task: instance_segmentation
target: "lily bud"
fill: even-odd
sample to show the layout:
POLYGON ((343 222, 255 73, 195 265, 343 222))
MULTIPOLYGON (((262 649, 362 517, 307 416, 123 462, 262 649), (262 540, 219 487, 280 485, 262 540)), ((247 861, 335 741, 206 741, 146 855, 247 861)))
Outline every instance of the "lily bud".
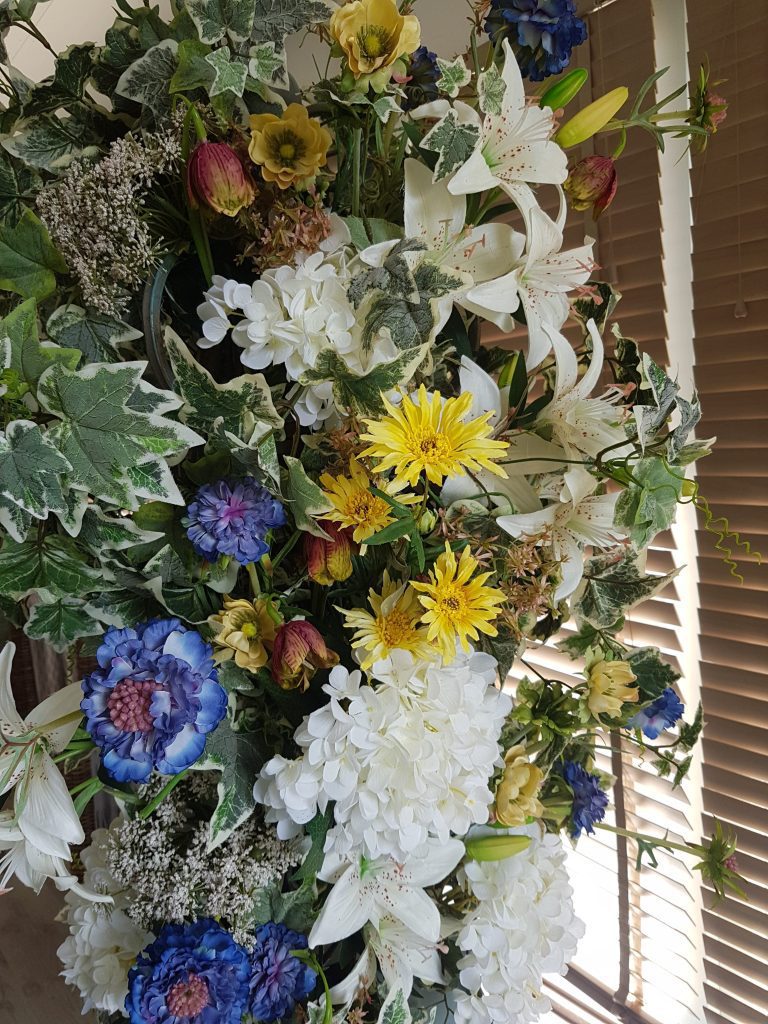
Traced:
POLYGON ((200 143, 192 153, 187 164, 187 189, 189 201, 192 209, 202 205, 228 217, 234 217, 239 211, 252 202, 255 196, 255 190, 239 158, 232 148, 223 143, 205 142, 200 143))
POLYGON ((547 107, 555 111, 565 107, 579 92, 587 80, 588 74, 586 69, 577 68, 565 75, 559 82, 547 89, 541 97, 540 102, 541 107, 547 107))
POLYGON ((346 580, 352 575, 353 569, 352 561, 353 545, 349 532, 328 521, 322 521, 318 523, 328 535, 329 540, 306 533, 304 537, 304 550, 309 574, 312 580, 324 586, 329 586, 336 582, 346 580))
POLYGON ((287 690, 296 689, 307 690, 313 676, 319 668, 330 668, 339 663, 339 658, 336 653, 328 649, 321 635, 315 627, 305 620, 293 620, 280 627, 277 631, 273 645, 271 669, 274 680, 282 688, 287 690))
POLYGON ((614 160, 606 156, 593 155, 582 159, 572 168, 566 181, 563 186, 570 198, 572 207, 576 210, 586 210, 592 207, 593 216, 596 221, 601 213, 610 205, 617 191, 617 175, 614 160))
POLYGON ((625 87, 619 87, 589 104, 563 125, 554 137, 554 141, 563 148, 569 148, 582 143, 593 136, 608 124, 627 100, 630 91, 625 87))
POLYGON ((479 862, 499 861, 523 851, 531 844, 531 837, 524 835, 489 835, 465 840, 465 847, 467 856, 479 862))

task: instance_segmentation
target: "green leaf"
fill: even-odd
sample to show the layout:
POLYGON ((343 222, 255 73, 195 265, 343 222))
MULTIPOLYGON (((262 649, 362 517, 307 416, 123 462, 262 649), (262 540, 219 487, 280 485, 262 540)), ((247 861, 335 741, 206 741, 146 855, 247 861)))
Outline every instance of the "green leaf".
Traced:
POLYGON ((4 435, 0 433, 0 495, 10 500, 37 519, 45 520, 50 510, 65 511, 66 504, 62 490, 62 478, 71 468, 69 463, 50 442, 35 423, 25 420, 17 420, 9 424, 4 435))
POLYGON ((654 700, 662 694, 664 690, 681 677, 669 664, 663 661, 657 648, 653 647, 648 647, 635 650, 625 658, 636 676, 641 702, 654 700))
POLYGON ((58 651, 66 651, 78 638, 100 635, 103 631, 102 625, 91 616, 87 610, 85 602, 75 598, 65 597, 50 602, 35 605, 24 628, 25 635, 33 639, 45 641, 58 651))
POLYGON ((200 40, 186 39, 179 43, 177 54, 178 64, 169 84, 170 93, 186 92, 201 88, 208 89, 214 77, 214 70, 206 60, 206 56, 210 53, 210 47, 200 40))
POLYGON ((178 42, 172 39, 164 39, 149 49, 146 53, 131 64, 121 76, 115 88, 117 94, 149 108, 159 119, 167 116, 171 109, 170 84, 176 70, 178 42))
POLYGON ((502 103, 506 89, 506 84, 496 65, 492 64, 487 70, 481 73, 478 79, 478 88, 480 109, 484 114, 500 115, 502 111, 502 103))
POLYGON ((0 149, 0 220, 13 224, 17 223, 25 209, 24 200, 39 186, 39 178, 33 170, 21 162, 14 159, 4 151, 0 149))
POLYGON ((217 787, 218 803, 210 822, 208 852, 217 848, 252 814, 255 806, 253 788, 262 765, 267 760, 267 754, 257 734, 234 731, 226 718, 207 737, 205 750, 201 760, 194 766, 202 770, 216 770, 222 773, 217 787))
POLYGON ((218 42, 226 35, 234 42, 243 42, 250 36, 254 21, 254 0, 187 0, 186 9, 197 29, 202 42, 212 44, 218 42))
POLYGON ((87 494, 70 488, 65 492, 66 508, 63 512, 55 512, 57 517, 67 533, 72 537, 76 537, 80 530, 84 515, 89 506, 87 494))
POLYGON ((0 594, 19 600, 28 595, 45 589, 54 597, 73 597, 83 595, 103 585, 105 577, 103 569, 94 569, 85 562, 80 552, 69 539, 52 535, 48 535, 39 540, 35 539, 22 543, 6 538, 0 551, 0 594))
POLYGON ((378 1020, 378 1024, 412 1024, 412 1019, 406 996, 402 988, 398 987, 390 989, 382 1006, 378 1020))
POLYGON ((678 396, 677 401, 677 408, 680 415, 680 420, 677 427, 672 431, 667 441, 667 454, 670 462, 675 462, 683 449, 691 432, 701 420, 702 412, 700 402, 695 392, 690 402, 678 396))
POLYGON ((162 609, 154 600, 148 591, 142 593, 119 591, 100 594, 90 599, 85 607, 89 614, 104 624, 122 629, 131 628, 139 622, 148 620, 158 615, 162 609))
MULTIPOLYGON (((136 391, 146 364, 128 362, 119 364, 93 364, 73 373, 57 365, 48 369, 39 380, 38 398, 43 408, 61 421, 49 428, 49 436, 72 466, 71 483, 76 489, 85 490, 95 497, 128 509, 138 507, 138 493, 183 505, 183 500, 162 459, 204 441, 189 428, 157 414, 148 414, 130 409, 128 404, 136 391)), ((174 395, 167 393, 167 406, 179 404, 174 395)))
POLYGON ((675 578, 679 570, 660 576, 644 575, 639 568, 636 555, 631 550, 623 550, 617 554, 598 555, 587 560, 583 580, 572 601, 572 612, 599 629, 608 629, 629 609, 660 592, 675 578))
POLYGON ((228 693, 239 692, 249 694, 258 693, 257 679, 253 674, 237 666, 233 660, 223 662, 217 666, 217 673, 219 682, 228 693))
POLYGON ((43 114, 17 122, 14 128, 14 134, 2 140, 2 147, 26 165, 55 173, 65 170, 74 159, 95 157, 99 151, 99 137, 87 123, 73 117, 59 117, 53 114, 43 114))
POLYGON ((248 5, 253 14, 251 37, 254 43, 269 41, 275 43, 276 47, 282 47, 285 37, 315 24, 328 21, 329 7, 321 0, 248 0, 248 5))
POLYGON ((293 877, 297 881, 301 881, 307 885, 312 885, 323 863, 325 839, 333 820, 333 811, 331 805, 323 812, 318 811, 314 818, 305 826, 305 830, 311 841, 311 846, 300 867, 293 877))
MULTIPOLYGON (((584 325, 592 318, 595 322, 598 330, 602 332, 621 298, 621 294, 610 283, 597 281, 589 281, 590 297, 576 299, 573 304, 574 312, 584 325)), ((617 330, 617 325, 613 325, 614 335, 617 330)))
POLYGON ((392 115, 399 115, 401 112, 401 108, 397 101, 391 96, 384 95, 379 97, 371 104, 378 118, 384 124, 386 125, 392 115))
POLYGON ((350 232, 353 245, 360 251, 380 242, 401 239, 403 234, 402 227, 380 218, 369 218, 364 222, 360 217, 350 216, 343 218, 350 232))
POLYGON ((247 66, 238 59, 232 60, 228 47, 221 47, 208 54, 205 58, 206 63, 214 70, 214 79, 209 88, 209 94, 211 98, 227 92, 239 97, 243 96, 248 72, 247 66))
POLYGON ((10 340, 10 369, 17 374, 20 380, 32 386, 36 385, 45 370, 52 366, 59 364, 74 370, 80 361, 80 352, 71 348, 62 348, 56 345, 42 346, 39 341, 37 322, 37 307, 34 299, 28 299, 17 306, 5 317, 0 320, 0 337, 10 340))
POLYGON ((70 46, 57 57, 52 81, 47 81, 35 88, 24 108, 26 114, 51 113, 61 108, 70 109, 82 99, 86 83, 92 76, 95 52, 93 44, 87 43, 83 45, 70 46))
POLYGON ((288 468, 287 495, 290 502, 290 509, 296 528, 326 539, 327 535, 315 521, 315 517, 320 517, 331 510, 332 506, 319 486, 309 478, 300 460, 287 455, 284 460, 288 468))
POLYGON ((278 50, 274 41, 269 41, 250 47, 249 51, 248 74, 257 82, 270 84, 277 80, 283 80, 285 76, 285 54, 283 50, 278 50))
POLYGON ((224 428, 239 437, 243 435, 247 423, 258 420, 280 429, 284 423, 274 408, 270 389, 262 374, 246 374, 224 384, 217 383, 208 371, 198 364, 187 347, 175 333, 168 328, 165 337, 166 349, 174 372, 176 388, 185 402, 179 416, 189 427, 210 435, 216 422, 221 420, 224 428))
POLYGON ((502 686, 508 676, 515 661, 524 652, 526 645, 525 640, 514 634, 502 623, 498 623, 498 635, 494 637, 483 635, 481 638, 480 647, 484 652, 493 656, 498 663, 498 673, 502 686))
POLYGON ((406 518, 398 519, 367 539, 366 544, 372 546, 382 545, 391 543, 401 537, 414 532, 418 533, 418 527, 410 515, 406 518))
POLYGON ((654 362, 648 354, 643 353, 641 365, 641 382, 637 396, 644 404, 636 405, 634 409, 638 440, 643 450, 665 424, 677 405, 678 385, 668 377, 665 371, 654 362))
POLYGON ((142 332, 114 317, 94 311, 89 312, 76 305, 60 306, 48 319, 46 327, 48 336, 60 344, 79 350, 82 354, 86 363, 121 361, 118 346, 142 338, 142 332))
POLYGON ((21 543, 26 539, 34 519, 13 501, 0 495, 0 525, 9 535, 14 540, 21 543))
POLYGON ((454 110, 450 110, 428 133, 421 142, 421 148, 439 155, 434 173, 434 180, 438 181, 450 175, 467 161, 472 154, 480 137, 479 125, 459 123, 458 116, 454 110))
POLYGON ((623 645, 617 641, 613 635, 621 630, 625 619, 621 618, 603 631, 585 622, 581 623, 578 632, 556 643, 556 647, 574 659, 583 658, 589 648, 597 649, 598 648, 605 649, 617 656, 619 660, 623 659, 625 649, 623 645))
POLYGON ((676 518, 677 506, 682 494, 683 474, 680 470, 671 470, 658 458, 642 460, 632 467, 633 482, 620 494, 615 509, 614 524, 626 529, 631 541, 639 548, 646 548, 657 533, 670 527, 676 518))
POLYGON ((337 353, 329 350, 320 353, 315 367, 304 375, 300 383, 307 385, 328 381, 332 381, 335 404, 339 410, 346 410, 355 415, 377 415, 386 411, 381 397, 393 389, 407 384, 427 357, 429 352, 429 344, 424 344, 404 351, 393 360, 376 365, 366 374, 360 375, 350 369, 337 353))
POLYGON ((146 564, 141 571, 148 578, 159 578, 163 586, 170 584, 179 584, 183 586, 187 584, 187 571, 183 560, 169 543, 160 549, 146 564))
POLYGON ((65 273, 67 268, 59 252, 53 245, 45 227, 30 209, 26 209, 16 225, 0 224, 0 289, 15 292, 26 298, 34 297, 42 300, 56 289, 56 273, 65 273))
POLYGON ((456 98, 460 90, 470 82, 472 76, 464 61, 463 57, 459 56, 452 61, 447 61, 438 57, 437 63, 440 74, 438 85, 439 91, 451 98, 456 98))
POLYGON ((79 535, 81 542, 94 552, 100 555, 107 551, 117 551, 129 549, 141 544, 146 544, 162 538, 165 534, 160 531, 149 531, 141 529, 132 519, 126 516, 110 516, 97 506, 89 506, 83 520, 79 535))

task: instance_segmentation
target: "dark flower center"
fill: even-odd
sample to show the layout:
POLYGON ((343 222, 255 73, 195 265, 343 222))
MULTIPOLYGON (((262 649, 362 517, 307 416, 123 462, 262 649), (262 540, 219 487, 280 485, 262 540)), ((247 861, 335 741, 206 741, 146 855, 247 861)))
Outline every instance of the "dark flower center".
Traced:
POLYGON ((168 1012, 177 1017, 195 1017, 210 1004, 210 998, 208 984, 200 975, 190 974, 186 980, 175 984, 168 993, 166 1001, 168 1012))
POLYGON ((284 167, 292 167, 306 154, 306 143, 290 129, 286 129, 281 133, 274 136, 271 140, 272 157, 284 167))
POLYGON ((107 704, 109 716, 114 725, 122 731, 147 733, 153 729, 153 722, 150 712, 151 696, 162 685, 153 680, 140 681, 128 678, 119 681, 110 694, 107 704))

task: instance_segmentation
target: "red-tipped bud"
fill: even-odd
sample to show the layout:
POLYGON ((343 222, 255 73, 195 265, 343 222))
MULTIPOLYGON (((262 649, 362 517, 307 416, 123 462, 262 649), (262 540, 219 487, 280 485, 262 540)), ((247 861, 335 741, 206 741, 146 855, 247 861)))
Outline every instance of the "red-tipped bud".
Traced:
POLYGON ((336 524, 328 521, 322 521, 318 524, 328 534, 329 540, 308 534, 304 538, 304 550, 309 574, 312 580, 324 586, 329 586, 336 582, 348 579, 353 571, 352 558, 354 546, 348 531, 340 529, 336 524))
POLYGON ((595 221, 612 202, 617 190, 617 176, 614 159, 604 156, 594 155, 582 159, 572 168, 563 187, 570 197, 572 207, 576 210, 585 210, 591 207, 595 221))
POLYGON ((252 202, 255 196, 255 189, 239 158, 232 148, 223 143, 202 141, 192 153, 187 164, 187 188, 190 205, 194 208, 202 205, 228 217, 234 217, 239 211, 252 202))
POLYGON ((320 668, 330 668, 339 663, 339 656, 327 647, 321 635, 315 627, 305 620, 294 620, 281 626, 277 631, 273 645, 272 662, 272 674, 275 681, 280 687, 287 690, 294 689, 306 690, 316 671, 320 668))

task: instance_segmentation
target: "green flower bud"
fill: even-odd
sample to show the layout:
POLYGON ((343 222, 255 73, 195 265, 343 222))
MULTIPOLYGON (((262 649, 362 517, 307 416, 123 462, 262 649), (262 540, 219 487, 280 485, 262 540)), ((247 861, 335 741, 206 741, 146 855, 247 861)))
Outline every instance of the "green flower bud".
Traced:
POLYGON ((582 109, 563 125, 555 136, 554 141, 563 148, 569 148, 584 142, 593 136, 608 124, 627 100, 629 93, 627 87, 618 87, 582 109))
POLYGON ((578 94, 588 78, 588 73, 586 69, 577 68, 568 73, 557 83, 545 91, 540 100, 540 106, 556 110, 563 108, 578 94))
POLYGON ((531 837, 523 835, 502 835, 489 835, 465 840, 465 847, 467 856, 479 862, 486 862, 502 860, 525 850, 531 844, 531 837))

